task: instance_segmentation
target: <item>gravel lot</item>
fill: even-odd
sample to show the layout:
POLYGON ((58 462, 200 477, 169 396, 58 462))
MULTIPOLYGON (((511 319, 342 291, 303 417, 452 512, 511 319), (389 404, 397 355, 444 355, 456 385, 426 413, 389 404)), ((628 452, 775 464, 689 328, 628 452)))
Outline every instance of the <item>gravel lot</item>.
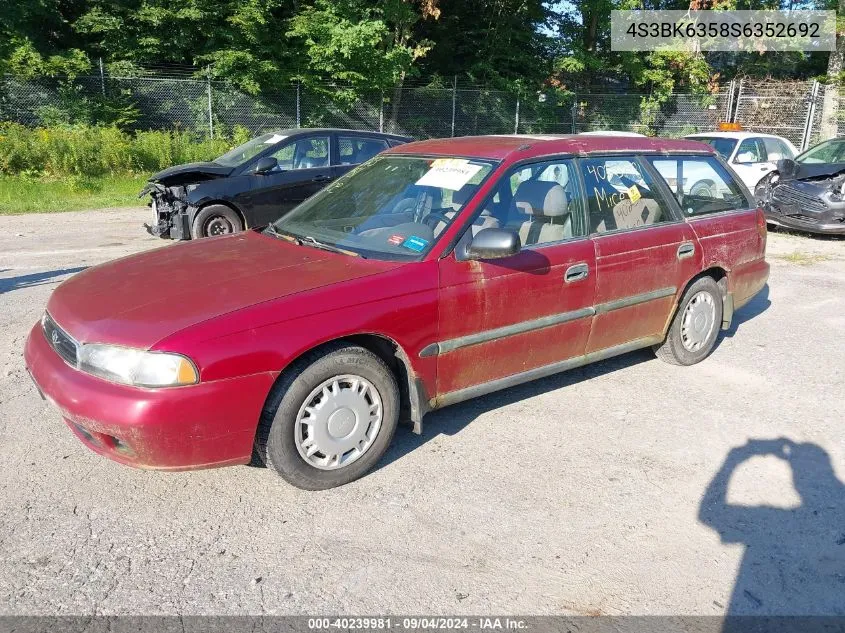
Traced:
POLYGON ((602 614, 845 613, 845 424, 845 241, 770 234, 770 288, 737 314, 737 323, 707 361, 690 368, 669 367, 643 351, 458 405, 430 415, 422 438, 402 428, 380 469, 354 484, 318 494, 291 488, 267 470, 242 467, 184 473, 143 472, 120 466, 87 451, 64 426, 55 410, 40 399, 24 371, 23 340, 57 284, 84 267, 148 248, 170 247, 144 233, 145 209, 0 218, 0 614, 266 614, 331 613, 602 614), (728 489, 730 508, 701 501, 729 454, 740 462, 728 489), (786 459, 761 454, 773 446, 758 442, 782 437, 799 443, 786 459), (832 473, 819 449, 830 455, 832 473))

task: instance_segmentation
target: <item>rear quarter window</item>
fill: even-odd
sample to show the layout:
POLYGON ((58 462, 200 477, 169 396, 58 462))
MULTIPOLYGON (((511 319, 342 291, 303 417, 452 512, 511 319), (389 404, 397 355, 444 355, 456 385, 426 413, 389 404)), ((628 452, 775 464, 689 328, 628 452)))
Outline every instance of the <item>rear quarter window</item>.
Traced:
POLYGON ((708 214, 749 208, 753 206, 745 196, 742 189, 733 177, 714 157, 702 156, 680 156, 671 158, 659 157, 649 157, 649 161, 669 187, 686 217, 699 216, 708 214))

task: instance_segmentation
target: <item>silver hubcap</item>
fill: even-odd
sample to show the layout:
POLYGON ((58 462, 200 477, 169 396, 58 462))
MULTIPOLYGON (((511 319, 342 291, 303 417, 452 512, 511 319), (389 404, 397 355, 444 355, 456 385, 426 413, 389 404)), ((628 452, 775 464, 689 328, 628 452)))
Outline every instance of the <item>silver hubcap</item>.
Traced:
POLYGON ((370 448, 378 435, 382 423, 383 409, 381 397, 373 385, 363 377, 352 375, 341 375, 328 379, 314 389, 305 400, 298 413, 294 430, 296 446, 299 453, 308 464, 322 470, 333 470, 347 466, 363 456, 370 448))
POLYGON ((702 291, 695 294, 686 307, 682 318, 681 329, 681 341, 685 348, 692 352, 699 351, 707 341, 715 327, 716 309, 713 296, 708 292, 702 291))
POLYGON ((210 220, 206 226, 206 231, 209 236, 217 236, 227 234, 232 232, 232 225, 224 217, 215 217, 210 220))

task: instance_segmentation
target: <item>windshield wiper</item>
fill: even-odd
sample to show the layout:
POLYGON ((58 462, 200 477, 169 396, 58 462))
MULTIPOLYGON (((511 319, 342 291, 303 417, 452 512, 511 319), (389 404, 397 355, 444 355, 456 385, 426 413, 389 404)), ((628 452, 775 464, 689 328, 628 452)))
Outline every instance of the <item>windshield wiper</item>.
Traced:
POLYGON ((305 245, 337 253, 359 257, 363 257, 360 253, 342 248, 322 242, 310 236, 304 236, 306 237, 296 238, 296 242, 301 245, 305 245))

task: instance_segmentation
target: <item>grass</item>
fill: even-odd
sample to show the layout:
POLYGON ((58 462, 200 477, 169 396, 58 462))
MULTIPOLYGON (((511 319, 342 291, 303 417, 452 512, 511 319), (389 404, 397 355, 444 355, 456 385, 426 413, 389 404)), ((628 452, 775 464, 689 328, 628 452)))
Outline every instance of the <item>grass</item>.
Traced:
POLYGON ((74 177, 58 179, 36 178, 21 176, 0 176, 0 215, 46 212, 60 212, 118 207, 129 207, 144 204, 137 196, 146 181, 146 175, 136 174, 89 177, 74 177))
POLYGON ((831 258, 823 254, 810 254, 797 251, 792 253, 784 255, 776 255, 775 257, 793 264, 806 266, 825 261, 831 258))

